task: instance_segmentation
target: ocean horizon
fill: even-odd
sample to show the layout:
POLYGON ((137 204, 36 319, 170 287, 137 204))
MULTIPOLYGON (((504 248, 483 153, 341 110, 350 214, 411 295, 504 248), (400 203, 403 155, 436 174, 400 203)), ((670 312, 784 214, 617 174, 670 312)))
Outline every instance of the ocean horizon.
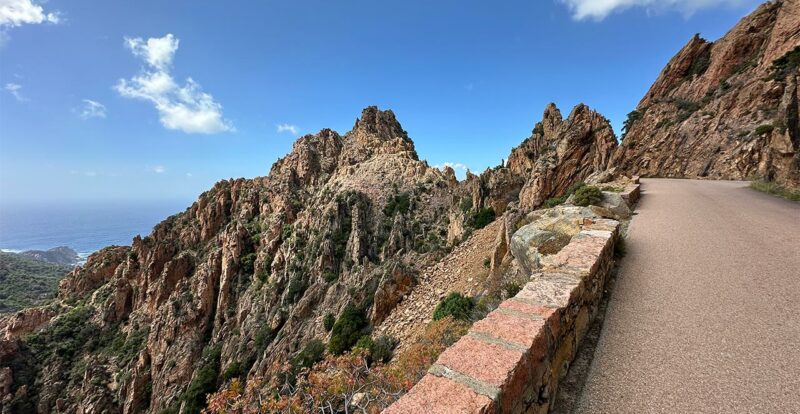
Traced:
POLYGON ((90 254, 110 245, 129 245, 136 235, 147 236, 155 225, 172 215, 182 212, 191 205, 191 202, 171 200, 169 201, 147 201, 125 202, 118 201, 96 202, 25 203, 5 204, 0 205, 0 251, 17 252, 28 250, 46 250, 63 245, 72 248, 84 259, 90 254))

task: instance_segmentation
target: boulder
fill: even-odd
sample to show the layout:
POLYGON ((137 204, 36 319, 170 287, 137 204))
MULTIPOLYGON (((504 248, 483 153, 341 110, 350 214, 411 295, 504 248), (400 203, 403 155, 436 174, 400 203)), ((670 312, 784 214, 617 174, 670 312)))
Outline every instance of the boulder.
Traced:
POLYGON ((602 191, 603 198, 599 206, 600 207, 608 210, 615 216, 606 218, 612 218, 617 220, 630 218, 632 214, 631 210, 628 204, 619 192, 602 191))

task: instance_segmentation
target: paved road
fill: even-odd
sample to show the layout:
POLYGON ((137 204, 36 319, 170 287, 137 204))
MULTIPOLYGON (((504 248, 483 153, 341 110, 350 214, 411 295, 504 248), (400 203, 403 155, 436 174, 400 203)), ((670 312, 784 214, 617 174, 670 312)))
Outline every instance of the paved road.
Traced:
POLYGON ((622 261, 619 275, 608 305, 605 322, 576 412, 583 413, 800 413, 800 205, 751 190, 746 183, 736 182, 648 179, 643 181, 644 194, 630 228, 627 255, 622 261))

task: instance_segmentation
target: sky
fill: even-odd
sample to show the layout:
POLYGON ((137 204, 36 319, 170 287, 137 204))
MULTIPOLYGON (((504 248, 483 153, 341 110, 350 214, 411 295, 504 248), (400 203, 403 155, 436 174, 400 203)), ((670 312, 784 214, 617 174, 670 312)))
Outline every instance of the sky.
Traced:
POLYGON ((499 164, 531 131, 548 102, 555 102, 565 116, 581 101, 611 119, 616 132, 669 60, 695 33, 716 40, 761 2, 753 0, 466 0, 341 1, 315 0, 241 2, 164 0, 112 1, 0 0, 0 202, 43 205, 48 203, 161 200, 191 201, 222 178, 266 176, 272 163, 286 154, 297 137, 328 127, 345 134, 365 107, 371 105, 393 110, 416 145, 418 154, 432 165, 454 165, 459 175, 499 164))

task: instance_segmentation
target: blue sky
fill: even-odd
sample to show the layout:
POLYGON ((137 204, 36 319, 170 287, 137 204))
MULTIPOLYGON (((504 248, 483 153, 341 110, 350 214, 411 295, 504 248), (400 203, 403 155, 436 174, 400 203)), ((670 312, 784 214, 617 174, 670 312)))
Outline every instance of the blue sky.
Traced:
POLYGON ((497 164, 528 135, 548 102, 555 102, 566 115, 575 104, 583 101, 612 120, 616 131, 672 55, 696 33, 715 40, 761 2, 743 0, 579 0, 303 1, 204 2, 139 0, 135 2, 0 0, 0 202, 48 203, 66 201, 137 200, 191 200, 222 178, 264 176, 277 158, 287 153, 297 136, 329 127, 345 134, 365 105, 392 109, 416 143, 419 155, 434 165, 457 163, 478 171, 497 164))

